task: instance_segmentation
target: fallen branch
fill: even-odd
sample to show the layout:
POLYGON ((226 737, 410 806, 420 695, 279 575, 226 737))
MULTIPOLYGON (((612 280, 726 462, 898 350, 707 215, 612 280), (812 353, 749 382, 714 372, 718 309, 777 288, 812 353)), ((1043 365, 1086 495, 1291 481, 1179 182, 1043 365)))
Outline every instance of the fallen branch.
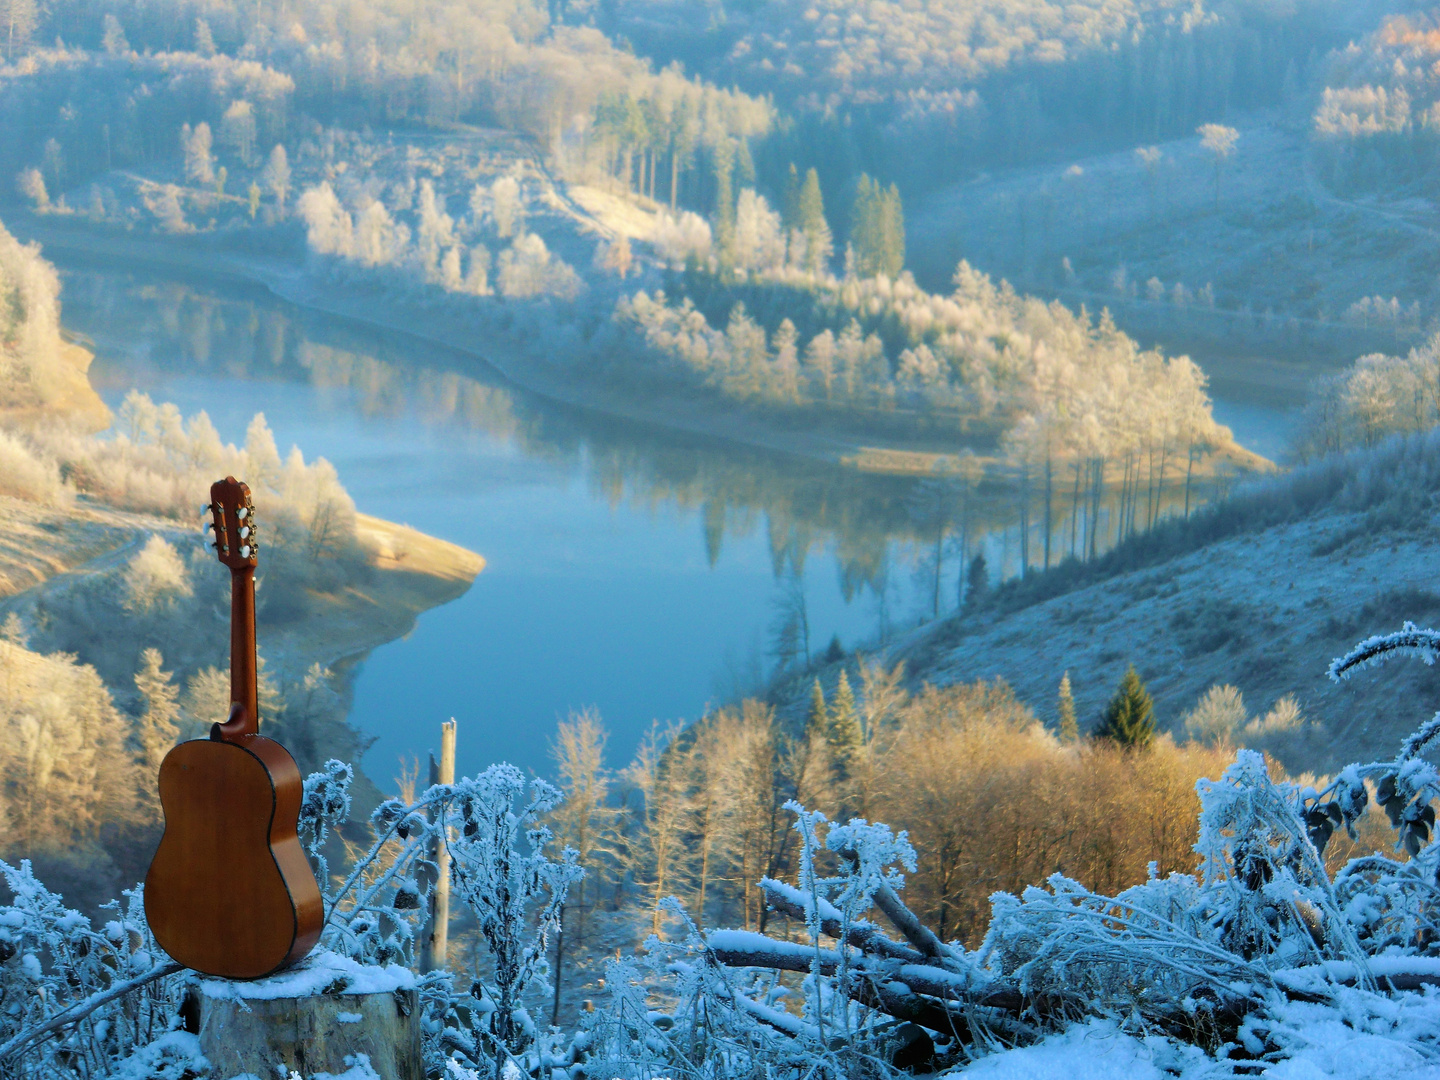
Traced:
POLYGON ((950 967, 959 968, 963 966, 952 950, 915 916, 890 887, 882 882, 876 889, 873 895, 874 902, 911 945, 927 957, 941 962, 950 967))
MULTIPOLYGON (((854 921, 846 928, 838 910, 822 899, 819 908, 821 932, 838 940, 843 936, 846 943, 862 950, 907 963, 923 963, 926 958, 924 954, 888 937, 874 924, 864 921, 854 921)), ((766 877, 759 882, 771 909, 803 922, 805 918, 804 906, 796 897, 798 889, 766 877)))

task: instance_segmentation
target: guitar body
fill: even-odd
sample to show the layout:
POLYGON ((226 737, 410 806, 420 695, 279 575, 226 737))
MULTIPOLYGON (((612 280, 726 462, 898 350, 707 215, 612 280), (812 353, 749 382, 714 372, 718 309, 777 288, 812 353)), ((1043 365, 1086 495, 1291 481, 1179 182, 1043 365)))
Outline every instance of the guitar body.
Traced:
POLYGON ((159 945, 178 963, 211 976, 240 979, 261 978, 301 960, 319 940, 324 921, 322 897, 296 833, 304 785, 293 757, 278 743, 259 735, 254 579, 258 546, 249 487, 229 476, 213 485, 205 512, 213 514, 214 549, 232 574, 231 660, 231 712, 226 722, 212 725, 209 739, 187 741, 170 750, 160 766, 159 793, 165 820, 164 833, 145 880, 144 899, 147 920, 159 945))
POLYGON ((145 880, 146 916, 159 945, 180 964, 209 975, 243 979, 263 977, 292 964, 307 954, 319 939, 323 918, 322 899, 296 833, 303 783, 293 759, 280 744, 258 735, 241 735, 233 742, 223 738, 192 740, 175 747, 164 759, 158 776, 166 829, 145 880))

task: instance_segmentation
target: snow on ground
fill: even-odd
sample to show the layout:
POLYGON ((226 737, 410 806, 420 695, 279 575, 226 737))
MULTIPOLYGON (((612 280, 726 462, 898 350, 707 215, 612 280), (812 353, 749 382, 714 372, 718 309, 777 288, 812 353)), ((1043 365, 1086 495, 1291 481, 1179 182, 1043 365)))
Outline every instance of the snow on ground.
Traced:
MULTIPOLYGON (((1258 1075, 1285 1080, 1440 1080, 1440 1063, 1407 1038, 1415 1033, 1400 1025, 1390 1032, 1358 1031, 1342 1022, 1336 1010, 1315 1006, 1291 1006, 1292 1011, 1312 1010, 1312 1016, 1296 1016, 1294 1054, 1282 1061, 1266 1064, 1253 1061, 1218 1060, 1196 1047, 1181 1045, 1159 1036, 1139 1037, 1123 1032, 1115 1022, 1098 1020, 1075 1026, 1035 1045, 996 1053, 954 1073, 970 1080, 1170 1080, 1217 1080, 1222 1077, 1258 1075)), ((1423 1008, 1433 1038, 1433 1022, 1440 1018, 1440 1000, 1433 993, 1425 997, 1423 1008)))
POLYGON ((653 235, 658 214, 639 205, 637 196, 626 197, 594 187, 573 184, 567 186, 566 190, 571 199, 605 228, 618 235, 622 235, 634 240, 649 240, 653 235))
POLYGON ((1148 345, 1156 336, 1174 350, 1199 351, 1202 367, 1227 383, 1283 395, 1292 406, 1302 399, 1308 379, 1371 350, 1402 351, 1440 306, 1435 240, 1440 234, 1440 207, 1402 191, 1391 201, 1336 196, 1325 187, 1306 126, 1264 111, 1235 119, 1240 137, 1220 171, 1217 204, 1215 160, 1194 134, 1158 145, 1158 159, 1148 164, 1134 148, 988 174, 923 196, 907 209, 909 262, 923 284, 936 288, 948 279, 961 258, 1029 293, 1057 297, 1071 306, 1110 307, 1119 326, 1148 345), (1392 325, 1346 314, 1351 305, 1375 295, 1421 306, 1420 318, 1392 325), (1214 290, 1214 307, 1202 293, 1208 282, 1214 290))
POLYGON ((1428 535, 1411 533, 1367 534, 1358 515, 1337 515, 1299 522, 1229 539, 1154 567, 1126 573, 1009 615, 959 616, 921 629, 891 646, 890 661, 905 659, 909 677, 942 685, 1003 677, 1048 725, 1056 725, 1056 689, 1065 670, 1070 673, 1082 729, 1093 726, 1129 663, 1134 663, 1153 696, 1161 729, 1172 729, 1212 684, 1239 686, 1251 715, 1262 714, 1288 693, 1295 695, 1311 725, 1306 734, 1275 750, 1287 768, 1329 771, 1348 761, 1388 758, 1405 735, 1440 706, 1440 669, 1399 663, 1359 674, 1341 686, 1327 679, 1326 664, 1371 633, 1398 630, 1405 619, 1423 626, 1440 623, 1440 548, 1428 535))

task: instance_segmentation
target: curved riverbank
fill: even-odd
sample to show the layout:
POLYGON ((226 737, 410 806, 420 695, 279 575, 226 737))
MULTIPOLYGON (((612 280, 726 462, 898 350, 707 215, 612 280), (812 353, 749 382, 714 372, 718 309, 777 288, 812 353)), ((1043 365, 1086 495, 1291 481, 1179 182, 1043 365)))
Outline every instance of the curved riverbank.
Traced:
MULTIPOLYGON (((804 430, 771 425, 747 410, 714 399, 650 394, 642 404, 635 401, 633 387, 612 387, 596 380, 570 381, 511 342, 486 341, 483 349, 476 346, 474 328, 450 311, 423 304, 407 304, 388 293, 318 280, 303 268, 277 259, 216 248, 201 250, 197 246, 159 237, 138 240, 27 213, 13 218, 21 234, 48 247, 99 260, 174 269, 257 285, 290 304, 449 348, 487 365, 519 388, 568 406, 694 435, 723 440, 862 471, 898 475, 927 475, 956 460, 952 442, 935 438, 906 441, 876 440, 852 431, 816 425, 804 430)), ((1269 460, 1232 441, 1196 471, 1197 478, 1223 471, 1246 473, 1274 469, 1269 460)), ((998 459, 980 454, 982 465, 999 466, 998 459)))

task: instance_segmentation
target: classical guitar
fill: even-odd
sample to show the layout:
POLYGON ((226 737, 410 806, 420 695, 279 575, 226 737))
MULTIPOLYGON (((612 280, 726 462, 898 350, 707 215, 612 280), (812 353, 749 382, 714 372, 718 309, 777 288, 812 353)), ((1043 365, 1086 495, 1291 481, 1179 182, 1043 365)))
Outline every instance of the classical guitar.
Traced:
POLYGON ((229 477, 212 485, 206 512, 211 515, 217 556, 232 573, 231 652, 231 708, 227 720, 212 725, 208 738, 184 742, 170 751, 159 768, 159 793, 165 820, 164 832, 146 877, 144 895, 147 918, 158 943, 177 962, 205 974, 240 979, 264 977, 306 956, 320 936, 323 918, 322 898, 296 834, 303 782, 292 756, 278 743, 259 734, 254 581, 258 548, 253 507, 247 485, 229 477))

